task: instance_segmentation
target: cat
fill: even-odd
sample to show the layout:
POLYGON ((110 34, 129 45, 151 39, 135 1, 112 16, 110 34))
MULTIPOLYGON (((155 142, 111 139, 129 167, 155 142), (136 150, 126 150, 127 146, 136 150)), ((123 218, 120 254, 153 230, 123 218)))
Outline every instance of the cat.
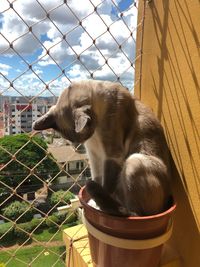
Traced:
POLYGON ((171 175, 169 150, 165 138, 163 130, 161 125, 150 109, 137 99, 124 87, 120 84, 106 81, 87 80, 74 82, 66 89, 62 93, 58 99, 57 104, 51 108, 48 112, 37 120, 33 125, 33 129, 38 130, 43 130, 48 128, 52 128, 59 132, 64 138, 74 143, 84 143, 88 155, 91 168, 92 180, 86 184, 86 189, 102 211, 118 216, 128 216, 132 215, 141 216, 145 216, 157 214, 166 210, 172 198, 170 182, 171 175))

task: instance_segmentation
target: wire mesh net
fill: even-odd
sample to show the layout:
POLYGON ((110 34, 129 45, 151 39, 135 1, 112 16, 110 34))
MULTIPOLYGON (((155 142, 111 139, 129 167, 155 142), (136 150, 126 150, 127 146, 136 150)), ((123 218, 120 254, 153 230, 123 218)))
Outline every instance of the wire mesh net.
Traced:
POLYGON ((91 176, 87 157, 83 146, 72 147, 55 132, 50 130, 37 133, 32 131, 32 123, 49 109, 55 103, 60 92, 74 80, 81 79, 97 79, 117 81, 132 90, 134 81, 136 30, 143 22, 137 22, 137 1, 130 1, 84 0, 78 1, 26 0, 1 0, 0 11, 0 50, 1 54, 0 71, 0 200, 0 266, 65 266, 65 257, 66 251, 62 238, 62 230, 80 222, 77 213, 77 194, 79 190, 91 176))

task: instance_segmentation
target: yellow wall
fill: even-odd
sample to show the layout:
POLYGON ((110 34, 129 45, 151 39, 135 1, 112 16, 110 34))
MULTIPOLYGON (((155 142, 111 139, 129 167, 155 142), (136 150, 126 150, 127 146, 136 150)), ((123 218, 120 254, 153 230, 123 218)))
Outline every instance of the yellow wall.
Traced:
POLYGON ((200 141, 199 137, 200 127, 200 20, 200 4, 199 0, 156 0, 148 1, 140 0, 139 5, 139 22, 145 14, 144 25, 144 30, 142 35, 142 25, 138 26, 137 41, 137 55, 141 55, 136 63, 136 78, 135 95, 142 99, 143 102, 151 106, 164 127, 166 135, 176 167, 174 166, 173 185, 178 205, 176 214, 174 240, 176 244, 183 261, 183 266, 192 267, 196 267, 200 266, 200 238, 199 234, 200 226, 200 141))

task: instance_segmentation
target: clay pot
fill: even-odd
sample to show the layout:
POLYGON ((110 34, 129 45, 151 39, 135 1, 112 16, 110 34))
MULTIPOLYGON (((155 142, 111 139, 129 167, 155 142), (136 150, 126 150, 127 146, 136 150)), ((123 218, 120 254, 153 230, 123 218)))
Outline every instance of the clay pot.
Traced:
POLYGON ((151 216, 139 217, 125 217, 111 216, 88 205, 87 203, 90 197, 84 187, 79 191, 79 198, 84 210, 83 220, 87 228, 92 259, 94 267, 156 267, 159 265, 163 243, 170 237, 172 230, 172 216, 176 207, 175 203, 173 206, 163 213, 151 216))

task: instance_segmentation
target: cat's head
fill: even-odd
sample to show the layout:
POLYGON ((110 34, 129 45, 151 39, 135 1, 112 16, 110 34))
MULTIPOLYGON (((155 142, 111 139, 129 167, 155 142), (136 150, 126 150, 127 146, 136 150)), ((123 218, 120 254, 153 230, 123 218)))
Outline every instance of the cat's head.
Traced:
POLYGON ((66 139, 74 143, 81 143, 85 141, 91 137, 94 132, 96 124, 96 117, 94 113, 92 108, 91 97, 92 92, 90 87, 85 84, 81 85, 81 83, 74 83, 63 91, 58 100, 56 105, 51 107, 49 111, 33 123, 33 130, 43 130, 47 129, 52 128, 58 132, 66 139))

